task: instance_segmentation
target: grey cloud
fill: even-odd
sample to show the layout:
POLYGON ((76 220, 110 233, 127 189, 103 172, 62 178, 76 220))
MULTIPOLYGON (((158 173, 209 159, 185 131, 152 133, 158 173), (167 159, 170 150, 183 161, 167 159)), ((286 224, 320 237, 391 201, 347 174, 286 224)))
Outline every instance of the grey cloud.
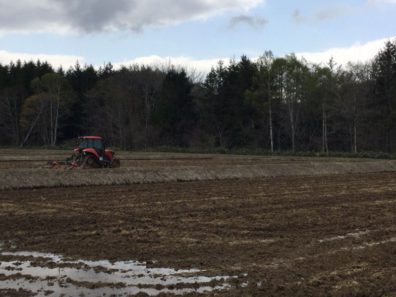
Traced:
POLYGON ((265 18, 257 17, 255 16, 243 15, 232 17, 229 23, 229 28, 232 29, 238 26, 243 24, 255 28, 260 28, 265 26, 268 22, 265 18))
MULTIPOLYGON (((174 0, 34 0, 19 0, 15 1, 5 0, 0 0, 0 32, 15 31, 56 31, 95 32, 118 30, 130 30, 139 31, 148 26, 160 26, 178 23, 194 19, 205 18, 229 10, 244 10, 252 8, 266 0, 230 0, 224 1, 190 0, 186 1, 174 0)), ((249 23, 248 20, 237 20, 237 24, 241 22, 249 23)))
POLYGON ((305 16, 307 15, 303 15, 299 9, 294 10, 292 17, 293 21, 298 24, 305 23, 316 23, 324 21, 328 21, 334 19, 335 19, 349 12, 350 11, 350 7, 344 6, 336 6, 332 7, 329 7, 315 12, 311 15, 305 16))
POLYGON ((52 22, 56 20, 51 11, 49 7, 33 6, 31 2, 26 1, 25 5, 21 6, 17 1, 8 1, 0 0, 0 5, 2 8, 0 11, 0 30, 3 29, 7 30, 10 29, 14 29, 18 30, 25 26, 24 23, 29 27, 37 27, 41 26, 45 22, 42 20, 46 20, 46 22, 52 22))
MULTIPOLYGON (((66 7, 64 7, 65 17, 69 17, 72 23, 72 26, 88 32, 106 30, 109 26, 113 26, 122 28, 123 24, 118 21, 123 18, 124 12, 133 10, 134 5, 134 1, 122 0, 115 1, 103 0, 86 0, 82 1, 78 0, 69 0, 66 7)), ((59 2, 64 3, 63 1, 59 0, 59 2)))
POLYGON ((300 10, 296 9, 293 13, 292 17, 294 21, 294 22, 298 23, 302 23, 306 20, 305 17, 302 16, 300 10))
POLYGON ((344 14, 345 12, 345 10, 340 7, 332 7, 330 8, 321 10, 317 12, 316 13, 314 17, 316 20, 321 21, 331 20, 336 18, 344 14))

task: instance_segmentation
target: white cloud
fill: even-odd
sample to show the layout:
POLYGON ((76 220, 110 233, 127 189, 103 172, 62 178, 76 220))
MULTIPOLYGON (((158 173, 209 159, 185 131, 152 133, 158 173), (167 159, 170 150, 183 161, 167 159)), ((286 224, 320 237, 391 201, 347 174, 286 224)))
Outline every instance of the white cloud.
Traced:
POLYGON ((369 4, 376 4, 385 3, 392 4, 396 4, 396 0, 368 0, 369 4))
MULTIPOLYGON (((222 60, 226 66, 229 62, 229 58, 200 59, 196 59, 189 57, 163 57, 155 55, 151 55, 113 63, 116 70, 123 66, 127 67, 135 65, 144 66, 149 66, 161 69, 166 69, 172 66, 178 68, 183 68, 190 73, 194 72, 196 74, 206 74, 222 60)), ((88 63, 85 58, 81 56, 65 55, 35 54, 11 52, 0 50, 0 64, 5 65, 19 60, 23 62, 28 62, 32 61, 35 62, 39 60, 42 62, 47 62, 52 65, 55 69, 61 67, 65 69, 75 66, 77 62, 81 65, 84 65, 88 63)), ((97 69, 104 65, 94 65, 97 69)))
MULTIPOLYGON (((338 65, 345 65, 349 62, 367 62, 373 59, 385 45, 386 42, 396 38, 392 37, 376 40, 365 43, 356 43, 349 47, 332 48, 321 52, 310 52, 296 53, 297 58, 304 58, 309 62, 320 64, 327 64, 332 57, 338 65)), ((171 66, 184 68, 191 73, 206 75, 212 68, 217 66, 219 61, 223 61, 224 65, 228 65, 231 57, 222 57, 206 59, 198 59, 191 57, 184 56, 174 57, 164 57, 156 55, 138 57, 130 60, 126 60, 113 63, 114 67, 118 70, 121 66, 144 65, 165 69, 171 66)), ((13 53, 0 50, 0 63, 4 65, 18 60, 25 61, 47 61, 56 68, 61 66, 65 69, 75 65, 77 61, 83 65, 90 62, 85 57, 68 55, 29 54, 25 53, 13 53)), ((250 57, 253 61, 257 59, 257 57, 250 57)), ((103 65, 94 65, 98 68, 103 65)))
POLYGON ((130 60, 121 62, 114 65, 116 68, 120 68, 122 66, 141 65, 150 66, 161 69, 164 68, 168 68, 171 66, 177 67, 181 67, 185 69, 189 72, 194 72, 197 74, 206 74, 210 72, 211 68, 216 66, 220 60, 224 62, 225 66, 229 63, 229 58, 202 59, 196 59, 189 57, 162 57, 155 55, 151 56, 140 57, 130 60))
POLYGON ((15 62, 19 60, 23 62, 35 61, 39 60, 42 62, 47 62, 55 68, 59 68, 61 65, 65 69, 75 65, 77 61, 81 64, 84 64, 84 58, 80 56, 57 55, 41 54, 16 53, 12 53, 7 51, 0 50, 0 64, 8 64, 11 62, 15 62))
POLYGON ((373 59, 384 46, 386 42, 396 37, 392 37, 388 38, 376 40, 365 43, 356 43, 349 47, 345 47, 333 48, 320 52, 309 52, 297 53, 296 56, 300 58, 304 57, 307 61, 322 64, 326 64, 332 57, 337 64, 345 65, 349 62, 367 62, 373 59))
POLYGON ((245 12, 265 2, 265 0, 192 0, 185 1, 175 0, 70 0, 20 0, 16 1, 0 0, 0 32, 55 32, 59 33, 72 32, 95 32, 121 30, 128 30, 139 31, 148 26, 158 26, 169 25, 196 19, 203 19, 229 11, 245 12))

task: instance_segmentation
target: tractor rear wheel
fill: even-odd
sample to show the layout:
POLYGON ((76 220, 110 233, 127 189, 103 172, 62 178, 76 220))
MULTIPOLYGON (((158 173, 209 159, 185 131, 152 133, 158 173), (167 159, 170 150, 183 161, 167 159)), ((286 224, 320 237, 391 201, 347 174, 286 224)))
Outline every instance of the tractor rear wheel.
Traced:
POLYGON ((83 158, 83 159, 81 167, 84 169, 93 168, 97 168, 98 166, 98 165, 94 157, 90 155, 88 155, 83 158))

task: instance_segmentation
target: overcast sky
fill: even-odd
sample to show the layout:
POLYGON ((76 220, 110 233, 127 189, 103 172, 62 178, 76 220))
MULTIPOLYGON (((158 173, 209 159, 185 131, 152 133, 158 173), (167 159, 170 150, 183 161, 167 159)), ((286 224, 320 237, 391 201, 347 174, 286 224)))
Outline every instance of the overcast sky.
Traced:
POLYGON ((396 0, 335 0, 331 1, 315 0, 120 0, 0 0, 0 63, 8 63, 12 60, 47 60, 56 67, 60 65, 67 68, 76 63, 99 66, 111 61, 114 65, 135 63, 154 64, 158 65, 172 63, 205 72, 220 59, 239 58, 243 53, 254 59, 267 50, 272 50, 276 57, 294 53, 314 62, 326 62, 332 57, 340 64, 345 64, 349 61, 367 61, 374 56, 386 41, 396 37, 396 0))

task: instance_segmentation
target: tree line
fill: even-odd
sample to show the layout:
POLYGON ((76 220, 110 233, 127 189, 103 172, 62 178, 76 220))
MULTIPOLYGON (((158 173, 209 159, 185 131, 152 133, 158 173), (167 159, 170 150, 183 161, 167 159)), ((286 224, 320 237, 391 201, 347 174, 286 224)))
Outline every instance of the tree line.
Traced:
POLYGON ((96 70, 93 66, 81 66, 77 64, 68 70, 55 69, 45 62, 18 62, 0 66, 0 146, 55 146, 81 135, 94 134, 103 135, 109 144, 125 149, 148 149, 157 147, 238 148, 259 149, 273 152, 278 151, 352 152, 365 151, 395 152, 396 148, 396 40, 387 42, 371 62, 363 64, 349 64, 342 67, 331 60, 325 65, 312 64, 291 54, 284 57, 276 57, 268 50, 255 62, 244 56, 225 65, 221 60, 202 80, 182 68, 168 67, 163 69, 136 65, 115 70, 110 63, 96 70))

